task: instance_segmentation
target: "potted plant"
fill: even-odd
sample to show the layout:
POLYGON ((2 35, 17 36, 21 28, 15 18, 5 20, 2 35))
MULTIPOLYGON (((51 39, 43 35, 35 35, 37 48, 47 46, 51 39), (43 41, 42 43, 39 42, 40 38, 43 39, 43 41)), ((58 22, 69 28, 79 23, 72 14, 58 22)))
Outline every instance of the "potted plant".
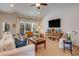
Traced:
POLYGON ((67 41, 69 41, 70 43, 71 39, 71 34, 69 34, 71 33, 67 34, 67 41))
POLYGON ((36 30, 35 35, 38 39, 39 35, 39 32, 37 31, 36 30))

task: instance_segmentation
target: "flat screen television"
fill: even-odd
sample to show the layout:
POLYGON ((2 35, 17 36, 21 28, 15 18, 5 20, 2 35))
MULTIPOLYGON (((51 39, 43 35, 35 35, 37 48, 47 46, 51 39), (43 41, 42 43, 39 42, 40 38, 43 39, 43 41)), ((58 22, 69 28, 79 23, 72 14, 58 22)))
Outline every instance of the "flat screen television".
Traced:
POLYGON ((60 21, 60 19, 53 19, 55 20, 50 20, 48 21, 49 27, 60 27, 61 26, 60 21))

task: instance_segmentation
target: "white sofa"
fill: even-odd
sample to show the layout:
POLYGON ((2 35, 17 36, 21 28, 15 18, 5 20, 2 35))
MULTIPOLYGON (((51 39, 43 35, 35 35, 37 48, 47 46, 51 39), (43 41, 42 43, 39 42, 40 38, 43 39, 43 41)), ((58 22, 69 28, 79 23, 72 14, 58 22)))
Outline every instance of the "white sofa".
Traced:
MULTIPOLYGON (((8 33, 5 32, 3 35, 3 37, 0 41, 0 56, 26 56, 24 55, 29 56, 34 56, 35 54, 35 46, 33 45, 28 45, 27 43, 27 46, 25 46, 18 48, 15 47, 15 41, 12 36, 12 34, 8 33)), ((27 42, 28 44, 28 41, 27 42)))
POLYGON ((0 56, 35 56, 35 46, 33 45, 29 45, 27 46, 26 46, 18 48, 12 49, 14 50, 4 51, 0 52, 0 56))
POLYGON ((6 51, 11 50, 16 48, 15 44, 15 40, 13 38, 12 34, 7 32, 4 32, 3 35, 2 39, 0 41, 0 53, 2 51, 6 51))

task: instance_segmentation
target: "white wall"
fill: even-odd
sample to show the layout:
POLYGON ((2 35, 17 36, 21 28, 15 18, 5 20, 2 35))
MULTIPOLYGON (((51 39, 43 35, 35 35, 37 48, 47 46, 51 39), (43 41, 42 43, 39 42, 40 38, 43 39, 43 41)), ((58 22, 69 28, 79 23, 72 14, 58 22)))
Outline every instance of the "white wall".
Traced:
POLYGON ((2 37, 3 25, 2 26, 3 22, 5 22, 7 23, 10 24, 10 28, 12 31, 12 24, 16 24, 15 20, 16 22, 16 17, 8 14, 2 13, 0 13, 0 17, 2 17, 0 19, 2 22, 0 22, 1 28, 0 29, 1 29, 0 33, 0 37, 2 37))
MULTIPOLYGON (((10 24, 10 28, 11 30, 14 34, 18 32, 17 29, 17 25, 14 29, 12 26, 14 24, 16 24, 16 18, 17 20, 16 16, 17 17, 16 15, 12 15, 7 13, 0 13, 0 26, 2 26, 1 20, 2 22, 6 22, 10 24)), ((20 18, 21 21, 30 22, 32 22, 36 24, 37 27, 37 21, 33 19, 30 19, 20 18)), ((1 30, 4 28, 0 28, 0 33, 0 37, 2 37, 2 31, 1 30)))
MULTIPOLYGON (((48 21, 56 18, 60 18, 61 20, 61 27, 64 32, 72 32, 73 30, 79 33, 79 4, 55 4, 57 5, 53 5, 55 6, 51 8, 51 9, 45 17, 43 18, 42 22, 42 26, 45 31, 47 31, 48 27, 48 21)), ((73 40, 74 41, 79 45, 79 35, 76 36, 78 37, 73 40)))
POLYGON ((52 7, 50 11, 49 10, 48 14, 43 18, 42 25, 43 28, 46 32, 48 28, 48 21, 56 18, 60 18, 61 20, 61 27, 64 32, 71 32, 73 30, 79 31, 79 4, 59 4, 55 5, 55 7, 52 7))

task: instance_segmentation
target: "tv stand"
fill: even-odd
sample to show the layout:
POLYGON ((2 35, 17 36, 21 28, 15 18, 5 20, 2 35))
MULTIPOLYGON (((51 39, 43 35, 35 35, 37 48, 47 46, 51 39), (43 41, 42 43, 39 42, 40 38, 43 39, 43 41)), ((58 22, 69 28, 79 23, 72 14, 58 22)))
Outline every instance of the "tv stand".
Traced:
POLYGON ((62 31, 58 32, 56 28, 54 28, 50 29, 50 31, 48 33, 48 38, 52 40, 58 40, 59 42, 59 39, 63 36, 63 32, 62 31))

